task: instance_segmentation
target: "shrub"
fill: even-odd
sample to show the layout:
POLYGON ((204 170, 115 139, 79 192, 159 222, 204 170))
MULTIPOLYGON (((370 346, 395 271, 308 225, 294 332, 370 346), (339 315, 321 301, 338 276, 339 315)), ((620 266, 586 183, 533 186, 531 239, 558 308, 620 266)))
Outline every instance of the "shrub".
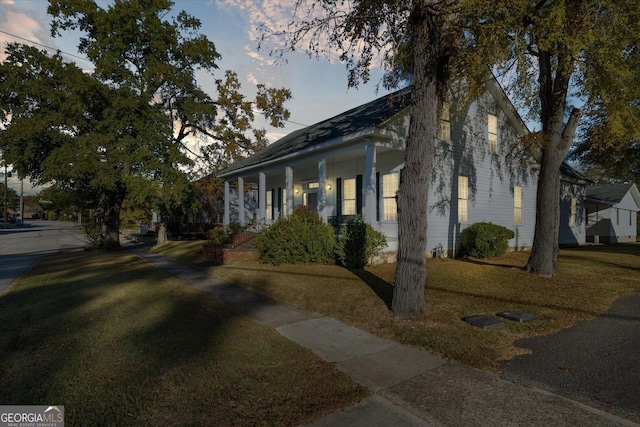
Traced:
POLYGON ((229 234, 237 234, 243 232, 247 228, 238 221, 233 221, 235 222, 231 222, 228 226, 229 234))
POLYGON ((112 250, 120 248, 120 243, 109 238, 102 232, 102 227, 94 222, 89 222, 91 223, 85 225, 84 229, 90 249, 97 249, 112 250))
POLYGON ((207 235, 208 241, 212 244, 224 244, 229 242, 231 237, 227 230, 223 227, 218 226, 210 230, 207 235))
POLYGON ((360 218, 347 222, 344 233, 338 240, 337 247, 337 254, 340 261, 343 265, 349 268, 361 268, 368 264, 372 257, 376 255, 387 246, 387 242, 386 237, 383 233, 376 230, 370 225, 366 223, 360 218))
POLYGON ((491 223, 482 222, 473 224, 464 230, 462 234, 462 249, 463 255, 479 258, 490 258, 503 255, 508 250, 508 240, 513 238, 515 235, 513 231, 505 227, 491 223))
POLYGON ((305 207, 300 207, 295 210, 291 217, 282 217, 256 237, 255 241, 261 262, 277 265, 288 263, 303 263, 312 262, 326 264, 335 262, 335 240, 333 228, 328 224, 324 223, 316 213, 305 207))

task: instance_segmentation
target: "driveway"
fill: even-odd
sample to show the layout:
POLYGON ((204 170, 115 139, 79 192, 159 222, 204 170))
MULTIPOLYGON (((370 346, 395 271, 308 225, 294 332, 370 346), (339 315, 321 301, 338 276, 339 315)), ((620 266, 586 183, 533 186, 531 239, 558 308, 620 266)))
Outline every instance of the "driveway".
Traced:
POLYGON ((69 222, 27 220, 23 226, 12 225, 9 229, 0 229, 0 294, 6 289, 22 274, 26 271, 39 259, 44 256, 67 250, 76 250, 87 247, 87 242, 82 228, 77 223, 69 222))
POLYGON ((532 338, 519 341, 518 346, 532 350, 531 354, 520 356, 501 364, 501 369, 521 382, 545 389, 591 406, 600 408, 640 423, 640 290, 630 295, 616 302, 607 314, 589 321, 582 321, 570 328, 561 331, 553 335, 532 338))

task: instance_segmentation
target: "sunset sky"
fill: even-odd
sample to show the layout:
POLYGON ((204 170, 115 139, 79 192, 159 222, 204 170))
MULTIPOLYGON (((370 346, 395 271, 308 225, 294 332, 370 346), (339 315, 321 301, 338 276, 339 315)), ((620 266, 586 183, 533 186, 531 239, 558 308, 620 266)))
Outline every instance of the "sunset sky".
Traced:
MULTIPOLYGON (((292 90, 293 98, 287 105, 292 115, 284 130, 271 128, 258 118, 258 125, 267 129, 267 137, 272 142, 293 131, 320 121, 367 102, 387 93, 381 86, 377 92, 382 75, 381 69, 373 70, 370 82, 353 89, 347 88, 347 72, 345 66, 336 58, 318 60, 307 55, 302 51, 287 55, 287 64, 276 64, 269 56, 269 50, 264 48, 258 50, 259 25, 267 25, 272 28, 283 28, 292 18, 294 0, 175 0, 175 11, 184 10, 202 21, 201 32, 214 42, 222 57, 218 64, 219 68, 213 77, 202 75, 200 79, 201 86, 213 94, 213 79, 223 77, 225 69, 237 71, 244 95, 251 97, 255 94, 257 82, 273 87, 284 87, 292 90)), ((48 47, 52 53, 59 49, 67 60, 76 62, 82 68, 91 69, 91 64, 77 50, 78 34, 65 34, 61 37, 52 38, 50 34, 50 17, 47 13, 48 2, 44 0, 0 0, 0 60, 4 60, 6 43, 15 41, 33 45, 40 48, 48 47)), ((111 2, 98 1, 103 8, 111 2)))

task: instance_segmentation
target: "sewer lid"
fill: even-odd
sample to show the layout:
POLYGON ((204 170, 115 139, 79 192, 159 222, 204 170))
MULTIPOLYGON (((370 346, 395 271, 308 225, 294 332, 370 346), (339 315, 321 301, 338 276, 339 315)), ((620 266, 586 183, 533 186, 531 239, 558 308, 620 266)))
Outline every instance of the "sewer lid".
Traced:
POLYGON ((499 316, 509 320, 524 323, 533 321, 537 319, 535 315, 518 311, 504 311, 496 314, 499 316))
POLYGON ((500 320, 484 315, 476 315, 463 318, 464 321, 474 326, 476 326, 486 330, 500 326, 504 323, 500 320))

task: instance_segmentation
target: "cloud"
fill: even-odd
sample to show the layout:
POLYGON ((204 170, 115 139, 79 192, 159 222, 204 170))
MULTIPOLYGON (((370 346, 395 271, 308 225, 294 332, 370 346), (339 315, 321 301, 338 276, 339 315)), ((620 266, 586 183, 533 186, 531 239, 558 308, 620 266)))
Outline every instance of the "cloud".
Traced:
MULTIPOLYGON (((292 32, 296 27, 294 23, 304 21, 311 21, 316 18, 326 18, 326 12, 313 1, 303 1, 299 9, 295 9, 295 2, 290 0, 215 0, 219 8, 235 8, 242 13, 247 22, 247 35, 250 40, 261 46, 261 51, 275 54, 282 49, 286 50, 285 39, 275 36, 264 38, 267 31, 273 33, 292 32)), ((329 34, 318 34, 314 44, 314 31, 309 31, 297 44, 296 52, 307 53, 307 47, 315 45, 319 51, 319 55, 331 63, 341 63, 340 56, 341 52, 330 47, 329 34)), ((358 58, 363 50, 363 45, 362 41, 357 41, 347 49, 351 50, 348 55, 358 58)), ((337 2, 335 6, 339 12, 350 13, 350 2, 337 2)), ((381 67, 382 55, 374 59, 373 67, 381 67)), ((265 61, 264 56, 254 52, 255 57, 265 61)), ((331 27, 326 30, 331 31, 331 27)))
POLYGON ((31 14, 27 12, 17 11, 13 6, 13 2, 9 0, 1 0, 3 7, 3 12, 0 16, 0 27, 3 31, 0 35, 0 61, 4 61, 6 57, 5 47, 7 43, 15 42, 24 43, 27 41, 43 44, 47 44, 50 40, 47 28, 36 18, 39 18, 38 14, 31 14))
POLYGON ((248 73, 246 77, 248 82, 253 84, 256 85, 259 83, 258 79, 252 74, 254 73, 248 73))

